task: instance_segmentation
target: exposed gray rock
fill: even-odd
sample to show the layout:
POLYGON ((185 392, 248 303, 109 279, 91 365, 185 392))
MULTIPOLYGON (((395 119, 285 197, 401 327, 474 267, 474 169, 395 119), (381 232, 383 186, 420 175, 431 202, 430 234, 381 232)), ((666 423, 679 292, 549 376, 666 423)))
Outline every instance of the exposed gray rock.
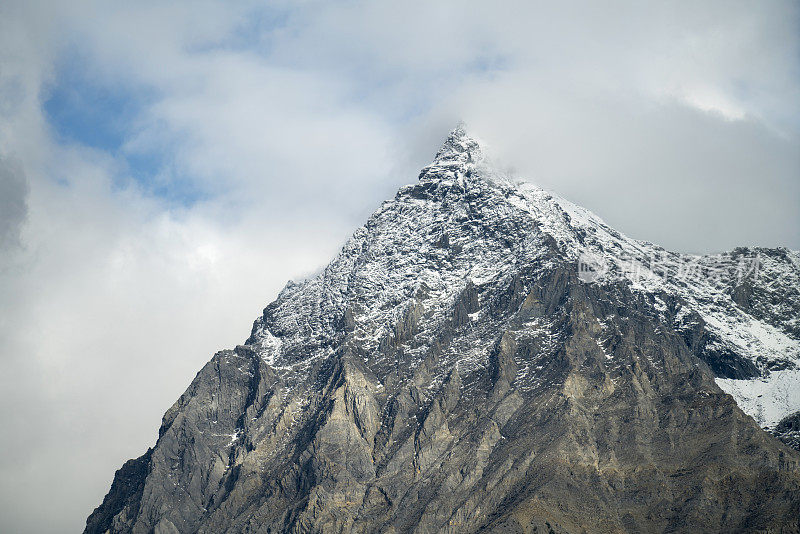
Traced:
POLYGON ((800 451, 800 411, 799 411, 781 420, 771 432, 775 436, 790 447, 796 450, 800 451))

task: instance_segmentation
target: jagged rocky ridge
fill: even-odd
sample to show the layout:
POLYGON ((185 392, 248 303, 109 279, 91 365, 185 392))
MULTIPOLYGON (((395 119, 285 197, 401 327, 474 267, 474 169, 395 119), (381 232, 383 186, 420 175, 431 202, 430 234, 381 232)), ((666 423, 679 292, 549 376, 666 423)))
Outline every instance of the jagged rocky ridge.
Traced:
POLYGON ((759 423, 797 447, 791 414, 800 408, 793 382, 798 375, 800 313, 798 253, 786 250, 742 249, 720 256, 685 257, 619 234, 590 213, 529 184, 515 182, 487 164, 478 143, 459 126, 418 179, 380 207, 319 276, 288 285, 256 321, 246 344, 215 355, 164 417, 156 446, 118 471, 108 495, 87 521, 86 532, 561 532, 730 531, 797 532, 800 528, 800 454, 759 428, 759 423))

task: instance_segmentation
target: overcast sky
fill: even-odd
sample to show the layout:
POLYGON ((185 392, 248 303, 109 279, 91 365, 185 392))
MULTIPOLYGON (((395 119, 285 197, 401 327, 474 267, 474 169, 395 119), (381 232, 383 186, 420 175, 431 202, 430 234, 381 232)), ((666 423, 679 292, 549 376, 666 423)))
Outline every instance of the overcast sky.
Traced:
POLYGON ((711 253, 746 244, 800 248, 800 13, 797 2, 493 2, 270 2, 140 2, 0 0, 0 452, 0 530, 4 532, 77 532, 109 488, 115 468, 154 444, 161 417, 215 351, 244 341, 254 319, 288 279, 302 278, 326 263, 352 231, 400 185, 413 182, 449 130, 462 118, 502 164, 537 184, 593 210, 622 232, 681 251, 711 253))

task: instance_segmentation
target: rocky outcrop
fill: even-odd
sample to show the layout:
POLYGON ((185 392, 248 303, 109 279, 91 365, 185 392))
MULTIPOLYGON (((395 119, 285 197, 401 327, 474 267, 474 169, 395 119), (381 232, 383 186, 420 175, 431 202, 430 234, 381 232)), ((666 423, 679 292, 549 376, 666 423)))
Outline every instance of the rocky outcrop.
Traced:
MULTIPOLYGON (((86 532, 180 533, 377 532, 800 532, 800 454, 763 430, 716 383, 713 362, 701 356, 726 339, 697 303, 664 285, 659 294, 615 275, 593 283, 580 279, 567 230, 580 224, 545 195, 494 179, 481 163, 480 147, 460 129, 455 131, 416 185, 402 189, 394 200, 383 205, 319 276, 287 287, 257 321, 247 344, 215 355, 165 416, 155 448, 120 469, 108 496, 87 522, 86 532)), ((580 242, 589 247, 592 232, 579 227, 580 242)), ((732 306, 742 306, 723 289, 732 306)))
POLYGON ((116 473, 110 490, 103 502, 88 518, 86 532, 125 532, 130 530, 139 512, 139 507, 144 486, 149 470, 152 449, 150 449, 140 458, 128 460, 116 473))
POLYGON ((800 451, 800 411, 783 418, 770 432, 777 437, 777 438, 793 449, 800 451))

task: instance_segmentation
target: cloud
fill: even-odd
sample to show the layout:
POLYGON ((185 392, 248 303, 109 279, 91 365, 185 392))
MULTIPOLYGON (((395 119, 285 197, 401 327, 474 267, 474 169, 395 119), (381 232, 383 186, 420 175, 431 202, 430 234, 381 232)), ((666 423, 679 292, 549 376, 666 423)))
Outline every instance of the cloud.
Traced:
POLYGON ((596 212, 615 227, 636 238, 652 241, 673 250, 696 253, 717 252, 743 245, 796 246, 800 241, 800 222, 797 207, 800 196, 800 154, 797 137, 785 138, 763 122, 749 118, 733 121, 726 117, 674 101, 656 106, 644 99, 606 97, 602 100, 581 98, 562 100, 551 89, 535 88, 514 75, 461 93, 452 105, 461 110, 502 161, 514 162, 517 173, 596 212), (530 101, 525 113, 518 109, 521 87, 530 101))
POLYGON ((154 442, 160 417, 214 351, 243 341, 252 320, 288 279, 306 275, 326 262, 352 230, 400 185, 413 181, 448 129, 461 117, 489 144, 498 159, 528 178, 595 211, 626 233, 684 251, 719 250, 746 243, 800 247, 800 75, 795 55, 800 40, 798 6, 793 2, 616 3, 612 6, 589 3, 471 2, 272 2, 140 2, 125 5, 88 1, 7 3, 0 8, 0 253, 6 262, 0 273, 0 402, 6 407, 0 418, 0 524, 3 530, 26 533, 77 530, 108 488, 115 469, 154 442))
POLYGON ((28 183, 21 169, 17 163, 0 159, 0 250, 9 250, 15 245, 20 245, 19 234, 23 223, 27 215, 27 205, 28 183))

